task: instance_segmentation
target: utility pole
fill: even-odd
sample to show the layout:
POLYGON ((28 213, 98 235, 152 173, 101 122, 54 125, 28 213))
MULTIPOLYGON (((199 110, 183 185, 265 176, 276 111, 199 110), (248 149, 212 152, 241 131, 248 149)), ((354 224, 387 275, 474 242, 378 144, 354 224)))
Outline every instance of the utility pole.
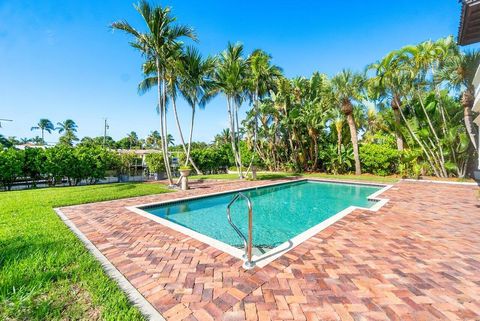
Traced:
POLYGON ((103 144, 104 148, 106 144, 107 130, 108 128, 109 130, 109 126, 107 122, 107 118, 104 118, 104 139, 103 144))

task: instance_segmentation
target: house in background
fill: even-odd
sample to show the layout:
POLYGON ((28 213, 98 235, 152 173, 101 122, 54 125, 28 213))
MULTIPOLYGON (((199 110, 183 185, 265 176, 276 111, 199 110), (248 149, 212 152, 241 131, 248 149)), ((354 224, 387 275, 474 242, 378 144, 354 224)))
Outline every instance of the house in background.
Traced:
MULTIPOLYGON (((480 42, 480 0, 462 0, 462 7, 458 39, 458 45, 468 45, 480 42)), ((474 121, 477 127, 477 138, 478 142, 477 145, 478 159, 477 170, 474 172, 476 180, 480 180, 480 151, 480 136, 479 132, 480 126, 480 65, 476 72, 473 83, 475 90, 475 101, 472 109, 473 113, 474 121)))

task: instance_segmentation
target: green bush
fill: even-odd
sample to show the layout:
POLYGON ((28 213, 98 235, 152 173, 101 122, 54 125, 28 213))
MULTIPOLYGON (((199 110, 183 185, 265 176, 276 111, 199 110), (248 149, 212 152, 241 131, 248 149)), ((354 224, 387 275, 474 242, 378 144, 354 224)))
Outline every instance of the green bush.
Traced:
POLYGON ((148 168, 151 173, 158 173, 165 172, 165 166, 163 154, 160 152, 156 153, 151 153, 146 155, 145 160, 146 164, 148 168))
POLYGON ((52 148, 48 148, 45 152, 46 157, 45 168, 46 173, 54 184, 60 182, 62 178, 66 177, 68 181, 69 185, 77 185, 83 180, 87 180, 88 183, 92 184, 97 182, 105 177, 108 170, 117 168, 119 163, 119 157, 116 153, 100 147, 90 147, 82 146, 74 148, 66 145, 58 145, 52 148))
POLYGON ((105 178, 107 170, 115 168, 118 163, 118 154, 101 147, 78 147, 74 149, 74 156, 76 163, 75 170, 69 174, 74 180, 74 184, 77 185, 82 180, 87 180, 91 184, 97 183, 100 180, 105 178))
POLYGON ((12 148, 0 151, 0 180, 5 190, 10 190, 15 180, 23 174, 22 169, 23 164, 24 160, 24 151, 18 151, 12 148))
POLYGON ((41 148, 26 148, 24 152, 24 160, 22 168, 23 175, 30 178, 34 187, 36 186, 36 182, 40 179, 45 175, 45 166, 46 158, 45 151, 41 148))
POLYGON ((362 166, 363 171, 369 173, 377 175, 384 176, 398 173, 398 168, 400 157, 398 150, 387 145, 377 144, 362 144, 359 149, 362 166))
POLYGON ((75 171, 77 166, 75 157, 73 152, 74 148, 66 145, 58 145, 51 148, 46 149, 45 153, 46 157, 45 170, 49 177, 49 181, 54 185, 61 182, 61 181, 65 176, 71 186, 72 183, 72 177, 75 171))
POLYGON ((225 151, 226 150, 213 147, 207 147, 209 148, 197 149, 191 151, 191 156, 193 160, 199 169, 201 171, 205 173, 217 173, 230 165, 228 155, 225 151))

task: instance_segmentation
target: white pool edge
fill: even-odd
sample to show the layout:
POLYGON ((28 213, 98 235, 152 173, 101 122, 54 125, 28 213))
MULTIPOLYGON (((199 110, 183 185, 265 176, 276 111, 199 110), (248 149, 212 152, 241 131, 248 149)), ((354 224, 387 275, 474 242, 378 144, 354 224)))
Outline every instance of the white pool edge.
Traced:
POLYGON ((244 188, 187 197, 168 200, 160 202, 149 203, 125 207, 129 210, 144 217, 206 244, 244 261, 244 250, 239 249, 220 241, 177 224, 149 213, 142 209, 143 207, 160 206, 172 203, 198 199, 206 197, 232 193, 290 183, 295 182, 307 181, 333 183, 340 184, 372 186, 383 187, 366 198, 376 202, 372 207, 368 208, 354 206, 350 206, 327 219, 292 238, 262 255, 253 255, 252 259, 256 267, 262 268, 328 227, 352 212, 357 209, 376 212, 390 200, 377 197, 392 187, 391 185, 363 182, 342 181, 336 180, 309 178, 305 178, 291 181, 285 181, 244 188))

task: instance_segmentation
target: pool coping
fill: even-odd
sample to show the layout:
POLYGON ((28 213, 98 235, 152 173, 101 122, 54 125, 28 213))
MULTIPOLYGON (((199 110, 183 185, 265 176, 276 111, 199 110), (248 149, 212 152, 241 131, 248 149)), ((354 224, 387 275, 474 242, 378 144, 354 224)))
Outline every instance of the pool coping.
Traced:
POLYGON ((256 267, 262 268, 317 234, 328 227, 332 225, 357 209, 375 212, 382 208, 390 199, 377 197, 392 187, 394 185, 376 183, 360 182, 311 178, 303 178, 289 181, 276 182, 253 187, 249 187, 188 197, 180 198, 158 202, 148 203, 124 207, 128 210, 180 233, 193 238, 241 260, 244 260, 244 250, 235 247, 180 225, 154 215, 145 211, 144 208, 164 205, 215 196, 239 192, 273 186, 305 181, 368 186, 373 186, 382 187, 381 189, 368 196, 367 199, 376 202, 372 207, 368 208, 357 206, 350 206, 312 227, 306 230, 283 243, 261 255, 253 255, 252 260, 256 267))

